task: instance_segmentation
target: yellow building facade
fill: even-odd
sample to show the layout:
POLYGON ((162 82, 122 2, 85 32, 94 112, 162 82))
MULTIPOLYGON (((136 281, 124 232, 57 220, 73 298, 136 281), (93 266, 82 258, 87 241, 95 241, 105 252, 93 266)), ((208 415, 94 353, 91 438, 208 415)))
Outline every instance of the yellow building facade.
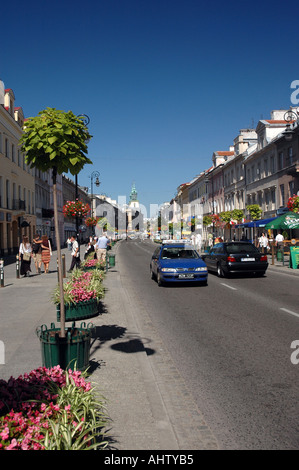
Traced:
POLYGON ((4 84, 0 80, 0 256, 10 255, 18 252, 20 242, 23 236, 27 235, 31 243, 36 227, 35 204, 35 186, 34 169, 30 169, 25 163, 24 154, 20 151, 19 141, 23 132, 22 128, 24 121, 24 115, 21 107, 15 107, 15 96, 12 89, 4 89, 4 84))

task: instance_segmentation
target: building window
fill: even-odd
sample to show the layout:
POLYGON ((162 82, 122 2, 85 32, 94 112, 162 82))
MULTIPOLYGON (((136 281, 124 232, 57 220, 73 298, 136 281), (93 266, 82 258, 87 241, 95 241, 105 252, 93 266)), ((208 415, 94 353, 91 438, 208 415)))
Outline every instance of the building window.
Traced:
POLYGON ((15 147, 12 143, 12 162, 15 162, 15 147))
POLYGON ((292 165, 293 163, 293 151, 292 147, 289 147, 288 150, 288 156, 287 163, 288 165, 292 165))
POLYGON ((280 202, 282 207, 286 206, 285 205, 285 197, 284 188, 284 184, 283 184, 281 185, 280 186, 280 202))
POLYGON ((268 175, 268 159, 265 159, 264 162, 264 176, 267 177, 268 175))
POLYGON ((5 155, 8 159, 9 157, 9 145, 7 137, 5 140, 5 155))
POLYGON ((283 152, 281 152, 279 153, 278 162, 278 168, 279 170, 283 169, 284 165, 284 157, 283 152))
POLYGON ((271 197, 272 205, 272 209, 274 209, 276 204, 276 195, 275 188, 272 188, 271 191, 271 197))
POLYGON ((271 174, 274 174, 275 172, 275 163, 274 156, 271 156, 270 161, 271 174))
POLYGON ((289 184, 289 197, 291 197, 295 194, 295 190, 294 181, 290 181, 289 184))

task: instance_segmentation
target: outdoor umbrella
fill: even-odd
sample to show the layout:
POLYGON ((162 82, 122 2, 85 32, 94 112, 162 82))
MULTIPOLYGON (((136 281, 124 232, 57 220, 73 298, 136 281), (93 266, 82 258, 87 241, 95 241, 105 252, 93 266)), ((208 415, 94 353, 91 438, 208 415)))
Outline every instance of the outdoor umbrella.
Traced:
POLYGON ((299 229, 299 213, 291 212, 287 212, 281 216, 271 221, 265 225, 265 230, 272 229, 299 229))

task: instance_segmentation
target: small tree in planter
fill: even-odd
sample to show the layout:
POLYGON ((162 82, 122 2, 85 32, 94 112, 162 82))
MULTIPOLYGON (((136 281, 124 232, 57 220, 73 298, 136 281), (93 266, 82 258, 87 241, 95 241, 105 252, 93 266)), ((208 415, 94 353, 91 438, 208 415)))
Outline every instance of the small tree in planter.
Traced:
MULTIPOLYGON (((36 168, 42 171, 47 171, 52 168, 53 174, 53 193, 54 211, 55 231, 57 247, 59 282, 61 299, 63 299, 63 278, 62 273, 60 239, 58 224, 57 196, 56 181, 57 174, 67 173, 69 172, 73 175, 78 174, 85 164, 93 162, 87 156, 87 142, 91 137, 82 117, 76 116, 70 111, 66 112, 58 110, 54 108, 47 108, 39 113, 38 116, 27 119, 24 126, 24 132, 20 140, 21 146, 21 150, 26 153, 26 162, 32 168, 36 168)), ((61 327, 60 334, 61 338, 65 338, 65 320, 64 303, 61 301, 61 327)))
POLYGON ((249 213, 252 220, 259 220, 261 216, 262 212, 262 210, 258 204, 251 204, 253 205, 249 205, 246 207, 249 213))

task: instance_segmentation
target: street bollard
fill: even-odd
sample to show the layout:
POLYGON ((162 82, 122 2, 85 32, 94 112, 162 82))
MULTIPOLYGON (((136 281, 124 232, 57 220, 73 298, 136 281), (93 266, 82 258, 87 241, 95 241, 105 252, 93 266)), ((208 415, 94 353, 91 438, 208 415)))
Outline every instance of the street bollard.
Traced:
POLYGON ((20 277, 20 264, 19 255, 16 255, 16 278, 19 279, 20 277))
POLYGON ((4 261, 2 258, 0 261, 0 287, 4 287, 4 261))
POLYGON ((66 267, 65 258, 65 254, 62 254, 62 266, 63 278, 66 278, 66 267))

